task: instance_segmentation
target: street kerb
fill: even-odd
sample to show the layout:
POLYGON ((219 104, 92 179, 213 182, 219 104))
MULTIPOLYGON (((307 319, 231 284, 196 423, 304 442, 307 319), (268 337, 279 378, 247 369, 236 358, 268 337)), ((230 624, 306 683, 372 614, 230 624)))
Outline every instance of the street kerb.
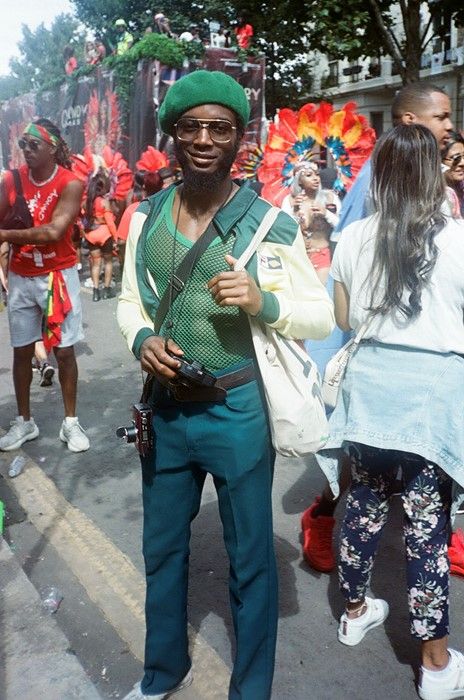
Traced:
MULTIPOLYGON (((128 645, 134 656, 143 661, 145 625, 144 613, 145 579, 132 563, 86 515, 66 501, 53 482, 33 460, 28 459, 23 472, 12 480, 7 477, 8 468, 13 453, 0 453, 0 470, 33 525, 55 549, 85 589, 89 597, 99 608, 118 634, 128 645)), ((189 634, 194 674, 194 685, 183 693, 183 697, 193 700, 223 700, 227 695, 230 671, 221 658, 190 625, 189 634)), ((27 455, 20 450, 14 454, 22 454, 27 455)))

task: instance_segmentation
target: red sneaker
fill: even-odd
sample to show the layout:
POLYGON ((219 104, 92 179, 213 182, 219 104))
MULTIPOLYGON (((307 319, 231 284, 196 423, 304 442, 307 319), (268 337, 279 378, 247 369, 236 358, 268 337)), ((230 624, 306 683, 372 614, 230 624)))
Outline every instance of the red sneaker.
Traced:
POLYGON ((315 502, 302 514, 301 524, 303 536, 303 555, 308 564, 314 569, 321 572, 328 573, 334 569, 336 564, 335 558, 332 547, 333 530, 335 523, 335 518, 328 516, 320 516, 314 517, 313 513, 320 501, 320 497, 316 497, 315 502))
POLYGON ((450 563, 450 573, 454 575, 464 576, 464 534, 462 530, 458 530, 452 534, 450 545, 448 548, 448 555, 450 563))

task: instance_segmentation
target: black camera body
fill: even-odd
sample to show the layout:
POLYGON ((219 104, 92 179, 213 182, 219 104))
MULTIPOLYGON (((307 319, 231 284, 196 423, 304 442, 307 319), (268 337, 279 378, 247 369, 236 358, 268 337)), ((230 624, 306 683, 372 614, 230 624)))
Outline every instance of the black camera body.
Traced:
POLYGON ((199 362, 195 360, 188 360, 171 353, 167 353, 173 358, 180 362, 180 366, 177 371, 180 381, 184 383, 193 383, 197 385, 208 386, 210 387, 216 385, 217 377, 211 373, 199 362))
POLYGON ((116 431, 116 435, 124 440, 128 443, 134 443, 137 450, 141 457, 145 457, 149 455, 153 448, 153 436, 152 419, 153 413, 151 407, 145 403, 137 403, 132 406, 132 426, 118 427, 116 431))

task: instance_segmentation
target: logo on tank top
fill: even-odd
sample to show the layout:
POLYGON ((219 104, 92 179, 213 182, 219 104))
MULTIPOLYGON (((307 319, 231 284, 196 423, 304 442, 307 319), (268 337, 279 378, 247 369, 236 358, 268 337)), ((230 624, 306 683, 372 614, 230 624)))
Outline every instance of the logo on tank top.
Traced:
POLYGON ((59 197, 56 189, 49 193, 42 205, 41 200, 41 191, 37 191, 33 198, 28 200, 28 207, 31 214, 34 217, 35 212, 38 210, 38 217, 37 217, 40 222, 44 221, 46 217, 48 209, 54 200, 58 199, 59 197))

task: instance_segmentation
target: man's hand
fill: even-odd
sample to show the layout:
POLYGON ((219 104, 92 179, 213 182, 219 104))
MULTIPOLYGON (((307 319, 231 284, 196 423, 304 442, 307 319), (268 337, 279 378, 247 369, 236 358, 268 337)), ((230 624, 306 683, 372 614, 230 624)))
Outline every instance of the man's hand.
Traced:
MULTIPOLYGON (((168 354, 165 349, 166 339, 159 336, 149 336, 141 345, 140 357, 142 370, 164 379, 171 380, 177 376, 177 370, 180 366, 179 362, 168 354)), ((174 341, 170 339, 167 342, 167 347, 170 352, 181 357, 184 353, 174 341)))
MULTIPOLYGON (((262 304, 262 296, 260 291, 254 280, 245 270, 241 271, 232 271, 221 272, 208 282, 208 287, 215 302, 220 306, 238 306, 250 315, 255 316, 261 310, 262 304)), ((232 268, 237 260, 229 255, 225 255, 225 259, 228 265, 232 268)))

